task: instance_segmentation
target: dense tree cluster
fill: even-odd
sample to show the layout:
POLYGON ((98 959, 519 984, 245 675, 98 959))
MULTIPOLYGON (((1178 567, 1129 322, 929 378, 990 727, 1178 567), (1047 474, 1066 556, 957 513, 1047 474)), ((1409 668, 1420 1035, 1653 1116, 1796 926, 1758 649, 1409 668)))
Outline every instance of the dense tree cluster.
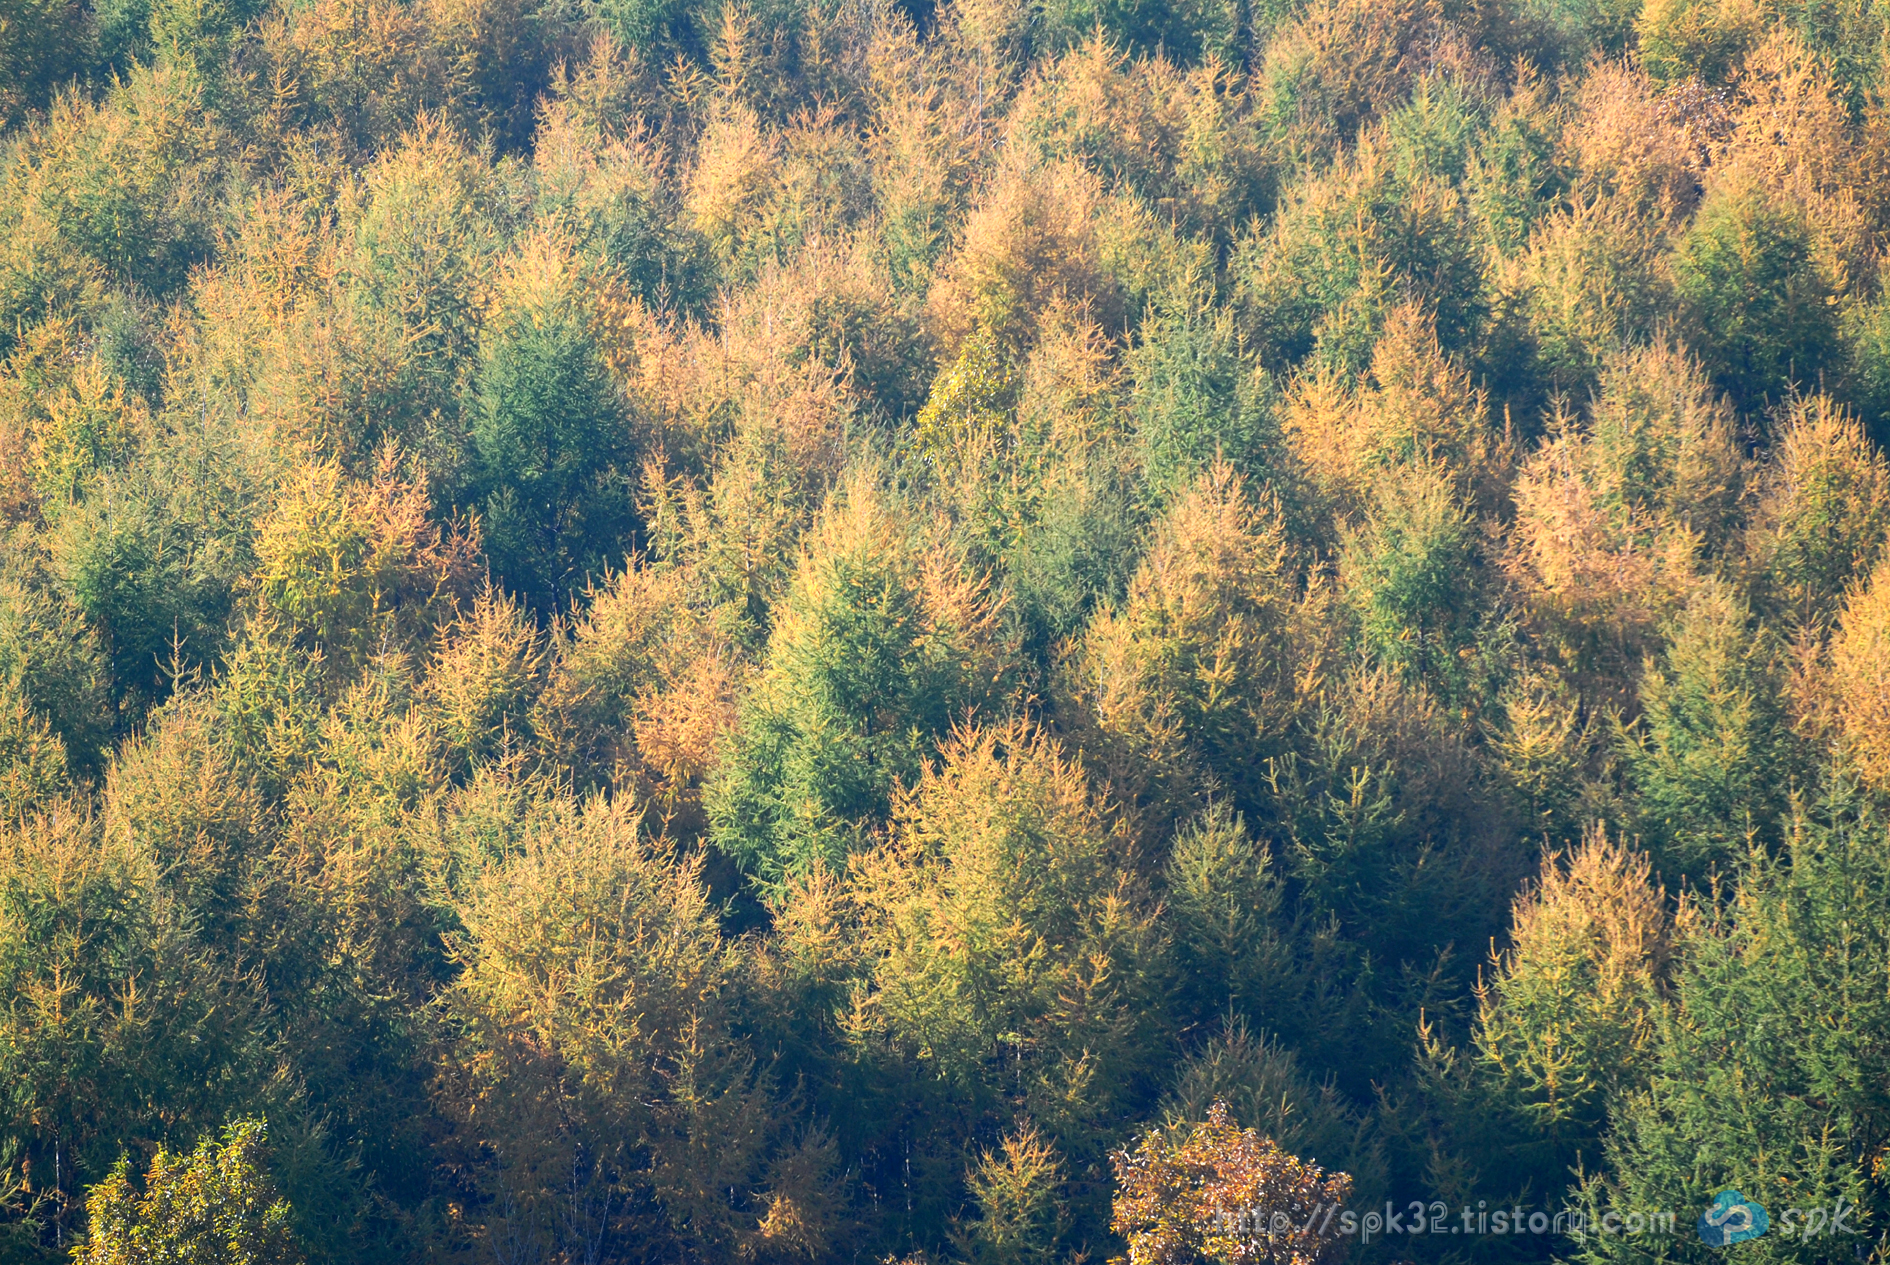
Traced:
POLYGON ((1697 1236, 1345 1236, 1308 1216, 1335 1202, 1694 1214, 1727 1187, 1775 1209, 1846 1206, 1845 1235, 1772 1235, 1737 1249, 1753 1260, 1881 1259, 1890 1221, 1890 272, 1890 11, 1846 0, 0 0, 0 1262, 704 1262, 1452 1261, 1704 1259, 1697 1236), (1294 1216, 1249 1234, 1230 1203, 1294 1216))

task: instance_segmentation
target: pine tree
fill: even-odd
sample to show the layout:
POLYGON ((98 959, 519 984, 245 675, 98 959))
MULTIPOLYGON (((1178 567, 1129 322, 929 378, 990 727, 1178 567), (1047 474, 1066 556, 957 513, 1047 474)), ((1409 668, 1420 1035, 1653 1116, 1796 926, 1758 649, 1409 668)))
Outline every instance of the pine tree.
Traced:
POLYGON ((1639 689, 1643 712, 1640 731, 1630 737, 1623 751, 1640 795, 1638 807, 1664 872, 1702 882, 1713 867, 1738 862, 1750 841, 1776 842, 1798 772, 1798 757, 1782 709, 1775 640, 1762 625, 1755 627, 1747 607, 1727 585, 1710 582, 1699 588, 1671 627, 1666 654, 1647 669, 1639 689))
POLYGON ((634 542, 633 470, 625 404, 607 371, 584 314, 582 281, 564 243, 541 238, 527 241, 505 274, 504 307, 488 329, 479 376, 479 402, 471 430, 478 465, 481 523, 498 577, 542 615, 552 612, 590 579, 620 565, 634 542))
POLYGON ((946 547, 924 548, 883 491, 861 476, 830 504, 802 554, 792 583, 776 615, 765 667, 742 711, 722 772, 708 800, 715 843, 769 884, 820 861, 836 868, 886 820, 899 787, 912 784, 939 742, 978 705, 1001 696, 1004 669, 991 600, 946 547))
MULTIPOLYGON (((1782 855, 1750 854, 1736 886, 1686 939, 1675 963, 1673 1009, 1658 1022, 1653 1068, 1645 1088, 1630 1092, 1615 1108, 1606 1171, 1592 1174, 1585 1189, 1591 1216, 1637 1209, 1704 1209, 1722 1189, 1735 1188, 1770 1211, 1774 1231, 1753 1243, 1752 1254, 1769 1260, 1820 1260, 1851 1256, 1883 1214, 1874 1168, 1885 1126, 1882 1101, 1870 1087, 1880 1082, 1884 1006, 1869 983, 1885 971, 1883 823, 1872 807, 1838 785, 1795 809, 1782 855)), ((1646 1247, 1630 1235, 1597 1235, 1587 1240, 1582 1254, 1590 1260, 1642 1259, 1646 1247)), ((1668 1259, 1705 1259, 1710 1251, 1683 1233, 1661 1245, 1668 1259)))

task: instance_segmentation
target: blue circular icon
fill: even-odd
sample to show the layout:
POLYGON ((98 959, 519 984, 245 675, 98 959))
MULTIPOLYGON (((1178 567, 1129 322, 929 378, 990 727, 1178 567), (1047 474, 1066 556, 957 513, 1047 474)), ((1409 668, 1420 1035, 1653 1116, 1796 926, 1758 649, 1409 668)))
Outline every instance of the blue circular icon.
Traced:
POLYGON ((1728 1189, 1718 1193, 1699 1219, 1698 1228, 1702 1240, 1710 1246, 1724 1247, 1763 1236, 1769 1228, 1769 1218, 1764 1208, 1755 1201, 1747 1200, 1738 1190, 1728 1189))

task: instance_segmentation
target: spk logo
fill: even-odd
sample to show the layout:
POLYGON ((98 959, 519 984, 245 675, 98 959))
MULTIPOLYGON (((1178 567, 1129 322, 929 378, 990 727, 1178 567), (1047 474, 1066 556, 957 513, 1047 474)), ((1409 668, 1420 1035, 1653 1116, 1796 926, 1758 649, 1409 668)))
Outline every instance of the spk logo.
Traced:
POLYGON ((1711 1246, 1723 1247, 1757 1238, 1765 1234, 1769 1226, 1769 1218, 1764 1208, 1756 1202, 1748 1200, 1737 1190, 1729 1189, 1718 1193, 1711 1204, 1702 1213, 1698 1222, 1698 1230, 1703 1241, 1711 1246))

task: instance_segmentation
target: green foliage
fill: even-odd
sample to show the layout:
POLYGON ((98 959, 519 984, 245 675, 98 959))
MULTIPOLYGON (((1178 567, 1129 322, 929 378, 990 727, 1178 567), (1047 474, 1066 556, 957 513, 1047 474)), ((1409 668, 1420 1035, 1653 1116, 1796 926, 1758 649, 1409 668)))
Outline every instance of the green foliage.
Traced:
POLYGON ((1283 886, 1266 844, 1252 839, 1243 820, 1221 803, 1215 803, 1176 835, 1165 870, 1166 903, 1182 978, 1193 993, 1197 1014, 1212 1014, 1230 1008, 1257 1016, 1275 1016, 1291 989, 1292 947, 1283 924, 1283 886))
POLYGON ((1479 1021, 1476 1037, 1479 1069, 1528 1121, 1528 1129, 1545 1145, 1532 1156, 1533 1177, 1551 1186, 1573 1165, 1597 1166, 1610 1104, 1626 1091, 1642 1089, 1654 1069, 1658 1024, 1665 1013, 1665 987, 1674 938, 1662 891, 1651 882, 1649 859, 1593 833, 1567 861, 1545 865, 1539 889, 1516 903, 1509 950, 1494 961, 1489 986, 1479 992, 1479 1021))
POLYGON ((1131 841, 1053 739, 1018 721, 958 739, 900 803, 889 841, 861 859, 858 892, 864 941, 872 968, 866 1033, 915 1060, 923 1079, 981 1112, 1021 1106, 1084 1162, 1095 1158, 1099 1136, 1131 1092, 1138 1073, 1158 1060, 1165 1008, 1157 984, 1168 947, 1129 862, 1131 841))
POLYGON ((1748 6, 1723 0, 1659 0, 1643 6, 1635 27, 1648 69, 1656 79, 1675 81, 1694 78, 1715 86, 1730 79, 1755 37, 1756 15, 1748 6))
POLYGON ((354 666, 392 646, 406 647, 425 641, 470 587, 470 556, 477 544, 457 533, 447 536, 428 520, 425 483, 407 483, 398 476, 397 455, 389 448, 382 453, 377 477, 369 484, 347 480, 333 464, 316 465, 299 473, 286 489, 274 512, 258 526, 256 584, 261 602, 331 658, 354 666))
POLYGON ((155 489, 111 481, 62 519, 54 541, 55 557, 74 606, 82 613, 106 655, 113 693, 133 715, 166 695, 178 670, 206 662, 223 644, 225 624, 233 604, 233 560, 196 524, 171 517, 172 508, 155 489))
MULTIPOLYGON (((1282 858, 1299 885, 1303 918, 1315 928, 1335 919, 1346 935, 1337 947, 1308 943, 1307 956, 1334 955, 1335 978, 1320 986, 1337 992, 1348 945, 1378 961, 1404 963, 1407 970, 1462 971, 1451 960, 1451 946, 1486 943, 1497 922, 1489 903, 1527 871, 1528 861, 1483 768, 1429 691, 1383 669, 1349 674, 1318 701, 1303 746, 1269 763, 1264 773, 1271 801, 1267 806, 1282 841, 1282 858)), ((1352 1048, 1357 1066, 1390 1055, 1372 1044, 1387 1038, 1367 1021, 1349 1016, 1327 1033, 1352 1048)), ((1391 981, 1381 981, 1379 1004, 1403 1004, 1391 981)), ((1323 1016, 1295 1017, 1318 1024, 1323 1016)))
POLYGON ((1446 352, 1464 350, 1480 336, 1489 310, 1479 243, 1462 195, 1446 181, 1424 170, 1402 171, 1393 144, 1373 137, 1326 172, 1308 175, 1287 191, 1272 224, 1244 245, 1235 275, 1245 335, 1264 366, 1278 372, 1308 360, 1352 377, 1369 365, 1371 347, 1400 299, 1415 299, 1433 312, 1437 334, 1446 352))
POLYGON ((1004 1136, 998 1150, 986 1152, 968 1175, 967 1184, 979 1211, 963 1235, 967 1260, 994 1265, 1031 1265, 1058 1260, 1057 1242, 1067 1216, 1058 1189, 1063 1177, 1056 1147, 1027 1122, 1019 1131, 1004 1136))
POLYGON ((17 576, 0 581, 0 680, 13 705, 27 708, 43 718, 64 749, 66 760, 82 771, 96 768, 112 725, 108 669, 96 640, 72 608, 47 591, 41 577, 17 576))
POLYGON ((768 883, 820 861, 837 866, 889 812, 896 789, 915 780, 939 741, 978 704, 995 698, 1004 666, 993 652, 996 629, 990 599, 946 548, 925 549, 900 519, 888 495, 862 477, 827 507, 775 617, 765 668, 744 710, 709 806, 715 842, 768 883))
POLYGON ((1775 840, 1797 768, 1775 679, 1777 646, 1764 626, 1754 627, 1748 608, 1726 586, 1707 582, 1689 600, 1670 631, 1668 648, 1661 662, 1649 666, 1641 684, 1642 732, 1626 742, 1627 763, 1640 791, 1640 810, 1665 866, 1699 880, 1711 866, 1734 862, 1745 852, 1748 839, 1775 840))
POLYGON ((1519 819, 1524 828, 1553 846, 1569 845, 1579 838, 1586 823, 1613 813, 1609 752, 1599 719, 1584 709, 1578 692, 1559 676, 1539 670, 1526 672, 1506 682, 1498 700, 1501 716, 1490 727, 1489 742, 1514 799, 1519 819))
POLYGON ((1700 323, 1703 359, 1716 384, 1746 408, 1755 410, 1781 399, 1794 387, 1817 384, 1820 374, 1842 367, 1834 298, 1812 255, 1813 243, 1807 226, 1795 209, 1775 207, 1762 191, 1726 188, 1707 198, 1674 261, 1677 289, 1700 323))
POLYGON ((1038 38, 1051 49, 1077 44, 1098 32, 1131 53, 1149 54, 1158 50, 1189 62, 1207 53, 1240 56, 1248 47, 1250 18, 1242 5, 1197 0, 1185 5, 1150 3, 1146 0, 1058 0, 1043 7, 1038 38))
POLYGON ((42 108, 57 89, 82 66, 86 50, 82 38, 73 38, 84 30, 85 19, 82 7, 66 0, 12 0, 0 14, 0 83, 7 85, 0 93, 0 121, 11 125, 30 109, 42 108))
POLYGON ((541 613, 553 610, 591 578, 622 562, 635 530, 624 407, 583 314, 573 265, 556 244, 535 240, 515 266, 508 300, 491 326, 478 377, 478 407, 470 430, 479 471, 481 521, 497 576, 541 613))
POLYGON ((1249 501, 1245 485, 1225 463, 1216 463, 1173 508, 1119 606, 1093 618, 1080 646, 1070 691, 1085 708, 1084 721, 1118 785, 1135 792, 1159 821, 1190 813, 1195 802, 1222 792, 1242 807, 1256 803, 1266 758, 1282 750, 1300 702, 1300 684, 1321 669, 1315 612, 1302 604, 1277 516, 1249 501))
POLYGON ((1139 561, 1143 522, 1128 490, 1133 478, 1113 452, 1103 452, 1092 459, 1064 466, 1048 479, 1039 513, 1009 552, 1006 582, 1010 599, 1005 611, 1023 627, 1025 649, 1046 660, 1057 646, 1080 631, 1093 612, 1123 598, 1139 561))
POLYGON ((104 1179, 130 1138, 189 1139, 248 1102, 264 1100, 268 1064, 253 991, 212 957, 153 889, 148 862, 71 809, 57 809, 7 826, 0 861, 0 982, 10 1003, 0 1021, 0 1057, 7 1087, 2 1146, 7 1165, 49 1196, 59 1222, 73 1225, 80 1184, 104 1179))
POLYGON ((702 41, 689 6, 679 0, 612 0, 601 9, 601 15, 616 39, 627 47, 641 49, 681 48, 694 51, 700 47, 702 41))
MULTIPOLYGON (((1884 1215, 1873 1167, 1883 1129, 1882 1107, 1866 1089, 1875 1076, 1883 1011, 1875 996, 1856 993, 1857 982, 1878 971, 1885 949, 1877 928, 1844 916, 1843 910, 1883 899, 1882 820, 1842 791, 1794 812, 1783 857, 1750 856, 1735 896, 1686 939, 1676 963, 1673 1008, 1659 1023, 1655 1062, 1646 1086, 1621 1102, 1609 1144, 1609 1172, 1592 1176, 1582 1192, 1596 1213, 1644 1199, 1647 1206, 1704 1207, 1718 1190, 1733 1186, 1769 1207, 1801 1209, 1799 1234, 1758 1241, 1754 1256, 1784 1260, 1818 1259, 1845 1239, 1804 1234, 1808 1210, 1822 1205, 1827 1214, 1843 1198, 1852 1227, 1872 1226, 1884 1215), (1767 1085, 1764 1110, 1730 1107, 1754 1085, 1767 1085)), ((1595 1260, 1615 1258, 1618 1245, 1596 1239, 1584 1254, 1595 1260)), ((1681 1250, 1704 1259, 1698 1247, 1681 1250)))
POLYGON ((1529 276, 1528 317, 1541 369, 1554 387, 1575 392, 1594 386, 1604 358, 1618 345, 1651 338, 1671 306, 1671 283, 1662 270, 1664 236, 1659 225, 1622 198, 1577 198, 1567 208, 1558 208, 1544 218, 1530 242, 1525 264, 1529 276))
POLYGON ((297 1258, 376 1265, 1195 1260, 1503 1265, 1553 1257, 1692 1259, 1691 1238, 1362 1235, 1337 1243, 1299 1214, 1346 1184, 1354 1204, 1684 1210, 1731 1183, 1775 1210, 1751 1256, 1849 1260, 1883 1216, 1882 856, 1890 772, 1890 312, 1880 268, 1890 216, 1883 16, 1862 0, 1130 0, 688 3, 677 0, 0 0, 0 1260, 297 1258), (1864 1236, 1786 1237, 1784 1209, 1843 1196, 1864 1236), (1263 1241, 1220 1218, 1229 1201, 1298 1218, 1263 1241))
POLYGON ((36 714, 16 695, 0 703, 0 766, 0 813, 10 818, 19 818, 38 806, 48 803, 70 787, 70 768, 65 746, 40 716, 36 714))
POLYGON ((70 248, 120 279, 163 294, 183 285, 191 267, 209 257, 222 216, 213 190, 220 179, 220 137, 207 116, 202 81, 175 63, 148 69, 139 65, 113 87, 109 105, 95 106, 81 99, 63 99, 45 122, 42 140, 17 176, 23 196, 20 213, 53 225, 70 248))
POLYGON ((1210 311, 1185 313, 1144 322, 1140 343, 1130 358, 1131 406, 1148 489, 1163 500, 1177 495, 1217 461, 1224 461, 1240 474, 1257 474, 1264 464, 1272 428, 1268 381, 1251 371, 1240 356, 1231 314, 1210 311))
POLYGON ((1890 533, 1890 470, 1854 421, 1823 395, 1796 404, 1777 447, 1749 552, 1762 571, 1767 597, 1801 622, 1829 618, 1840 595, 1868 574, 1890 533))
POLYGON ((1710 549, 1722 546, 1730 534, 1745 473, 1730 420, 1693 361, 1667 349, 1652 348, 1621 358, 1606 371, 1592 416, 1592 459, 1602 503, 1618 515, 1679 521, 1710 549))
POLYGON ((1352 1175, 1358 1194, 1368 1199, 1381 1189, 1385 1174, 1380 1141, 1372 1136, 1371 1124, 1333 1083, 1315 1084, 1308 1078, 1295 1053, 1275 1039, 1255 1036, 1243 1020, 1231 1020, 1198 1051, 1177 1065, 1174 1084, 1162 1102, 1161 1121, 1171 1129, 1206 1117, 1216 1102, 1225 1103, 1231 1119, 1248 1122, 1284 1147, 1328 1168, 1352 1175))
POLYGON ((1431 466, 1421 465, 1386 474, 1377 487, 1370 515, 1360 532, 1347 541, 1341 564, 1346 600, 1353 607, 1361 648, 1370 660, 1430 681, 1447 700, 1473 703, 1481 685, 1473 656, 1500 650, 1502 634, 1483 618, 1477 593, 1464 580, 1474 569, 1474 522, 1459 505, 1450 483, 1431 466))
POLYGON ((1415 53, 1436 30, 1437 8, 1415 3, 1380 6, 1333 0, 1296 10, 1289 6, 1270 7, 1267 16, 1279 24, 1264 52, 1263 116, 1290 159, 1328 159, 1376 116, 1396 107, 1409 91, 1421 63, 1415 53))
POLYGON ((728 1025, 726 998, 736 960, 720 935, 695 862, 669 857, 642 834, 637 816, 602 802, 581 805, 557 804, 508 857, 491 861, 472 877, 456 951, 463 973, 440 1001, 451 1044, 443 1070, 449 1110, 465 1131, 464 1154, 499 1205, 494 1231, 533 1251, 541 1244, 577 1251, 652 1233, 724 1262, 771 1252, 818 1254, 832 1231, 829 1143, 817 1131, 794 1136, 761 1071, 728 1025), (667 1213, 657 1227, 638 1217, 638 1204, 655 1195, 667 1213))

